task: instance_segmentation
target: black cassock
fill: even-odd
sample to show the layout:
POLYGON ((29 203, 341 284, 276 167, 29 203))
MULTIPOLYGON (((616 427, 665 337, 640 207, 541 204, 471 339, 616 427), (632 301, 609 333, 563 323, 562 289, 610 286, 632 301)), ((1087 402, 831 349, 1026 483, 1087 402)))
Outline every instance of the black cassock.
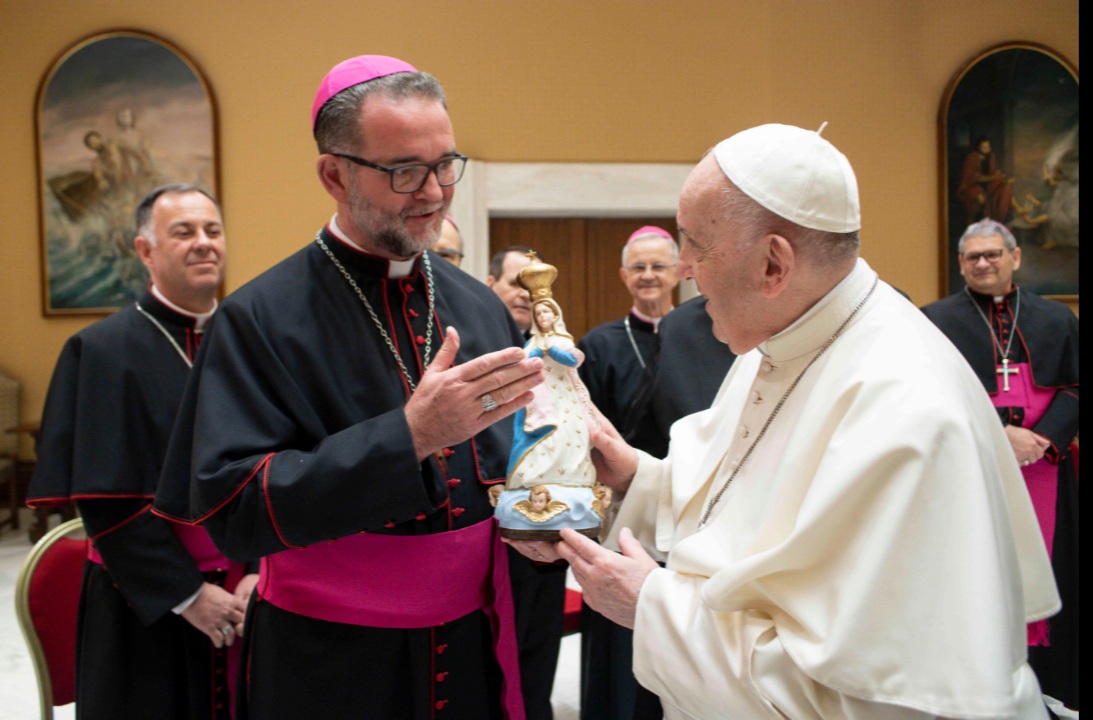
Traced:
MULTIPOLYGON (((1009 358, 1012 363, 1030 363, 1033 384, 1040 389, 1054 390, 1055 394, 1042 418, 1030 429, 1052 441, 1045 458, 1059 469, 1055 531, 1052 546, 1052 564, 1063 605, 1060 613, 1049 619, 1050 646, 1029 647, 1029 660, 1038 677, 1043 692, 1077 709, 1079 698, 1078 678, 1079 656, 1078 617, 1079 612, 1078 491, 1075 464, 1069 448, 1079 428, 1078 320, 1066 306, 1022 290, 1018 305, 1015 288, 997 305, 990 296, 962 291, 924 307, 923 311, 964 355, 989 394, 996 397, 1000 391, 999 355, 983 316, 987 317, 1003 347, 1013 338, 1009 358), (972 304, 973 298, 984 316, 972 304)), ((1023 408, 999 407, 998 412, 1002 424, 1026 427, 1023 408)))
MULTIPOLYGON (((191 370, 161 330, 132 305, 72 336, 64 346, 49 387, 37 447, 38 460, 28 494, 28 504, 35 506, 76 502, 88 532, 105 565, 86 562, 78 633, 77 704, 82 719, 133 717, 186 718, 227 717, 229 705, 225 652, 214 648, 208 638, 171 610, 201 588, 203 580, 224 585, 226 572, 202 573, 168 521, 150 512, 175 415, 191 370)), ((196 351, 199 338, 192 318, 179 315, 146 291, 138 304, 158 321, 190 358, 196 351)))
POLYGON ((578 346, 585 354, 586 360, 579 368, 579 375, 588 389, 593 403, 616 428, 620 428, 645 367, 653 357, 656 334, 655 326, 631 313, 626 318, 605 323, 592 329, 579 341, 578 346))
MULTIPOLYGON (((486 488, 504 480, 512 425, 504 420, 426 462, 418 462, 403 409, 411 391, 389 347, 351 285, 321 248, 313 242, 225 299, 195 366, 195 376, 185 396, 157 501, 157 513, 202 522, 229 558, 252 559, 298 547, 329 543, 358 534, 430 535, 472 526, 493 517, 486 488)), ((290 612, 258 597, 250 608, 243 656, 248 667, 246 697, 236 718, 314 717, 361 718, 500 718, 501 679, 487 616, 479 610, 438 626, 405 629, 333 622, 290 612)), ((503 304, 487 287, 431 253, 436 315, 429 317, 425 265, 419 257, 407 277, 393 279, 388 261, 360 252, 323 230, 323 240, 364 293, 415 383, 422 376, 425 343, 435 357, 449 324, 460 332, 459 364, 489 352, 521 344, 522 337, 503 304)), ((434 592, 441 597, 451 589, 438 583, 434 592)))
POLYGON ((643 375, 620 430, 630 444, 658 458, 666 458, 669 442, 669 431, 672 424, 683 417, 709 408, 736 357, 727 346, 713 335, 712 320, 706 311, 706 298, 698 297, 683 303, 662 319, 658 329, 654 357, 643 375))

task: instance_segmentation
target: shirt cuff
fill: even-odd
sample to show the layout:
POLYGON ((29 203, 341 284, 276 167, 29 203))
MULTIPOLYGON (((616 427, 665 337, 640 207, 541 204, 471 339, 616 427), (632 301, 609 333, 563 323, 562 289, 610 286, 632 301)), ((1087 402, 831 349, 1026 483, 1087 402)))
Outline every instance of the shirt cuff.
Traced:
POLYGON ((174 607, 172 610, 176 615, 180 615, 186 611, 196 600, 201 592, 202 588, 201 587, 185 600, 174 607))

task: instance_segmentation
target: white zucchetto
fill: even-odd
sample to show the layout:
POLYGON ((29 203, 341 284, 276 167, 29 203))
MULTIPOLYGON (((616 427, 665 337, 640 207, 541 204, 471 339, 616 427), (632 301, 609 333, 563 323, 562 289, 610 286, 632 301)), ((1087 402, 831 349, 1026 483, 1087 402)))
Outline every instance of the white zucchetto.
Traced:
POLYGON ((772 212, 803 227, 830 232, 845 233, 859 230, 861 226, 859 196, 856 178, 847 158, 829 142, 820 136, 826 123, 818 131, 810 131, 789 125, 769 124, 745 130, 719 143, 714 150, 715 157, 725 175, 748 196, 772 212))

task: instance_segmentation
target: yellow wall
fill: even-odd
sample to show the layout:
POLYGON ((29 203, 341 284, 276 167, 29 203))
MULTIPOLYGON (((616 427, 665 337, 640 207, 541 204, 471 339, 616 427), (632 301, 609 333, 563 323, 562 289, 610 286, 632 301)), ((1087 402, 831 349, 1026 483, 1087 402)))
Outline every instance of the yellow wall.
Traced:
POLYGON ((57 55, 79 37, 108 29, 133 28, 160 35, 187 51, 208 77, 219 105, 221 187, 231 251, 227 290, 237 287, 305 243, 333 208, 314 178, 308 111, 317 81, 333 63, 360 53, 397 55, 438 76, 446 86, 460 150, 488 161, 693 162, 713 143, 747 126, 774 121, 811 127, 830 120, 826 135, 851 158, 862 189, 864 255, 882 275, 921 303, 937 298, 938 231, 937 113, 942 94, 956 69, 979 50, 1016 38, 1050 46, 1078 65, 1078 0, 797 0, 400 0, 396 1, 196 0, 174 3, 127 0, 1 0, 0 9, 0 136, 6 141, 0 171, 0 369, 24 382, 23 418, 38 418, 53 363, 64 340, 91 320, 42 317, 33 115, 36 92, 43 74, 57 55))

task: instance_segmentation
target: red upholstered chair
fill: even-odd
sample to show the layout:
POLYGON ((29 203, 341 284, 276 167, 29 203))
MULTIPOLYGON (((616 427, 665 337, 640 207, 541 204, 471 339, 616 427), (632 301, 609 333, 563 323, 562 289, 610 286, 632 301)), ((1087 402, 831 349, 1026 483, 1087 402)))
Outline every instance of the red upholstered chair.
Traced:
POLYGON ((45 535, 35 544, 23 565, 15 586, 17 619, 27 642, 39 686, 41 717, 45 720, 53 719, 53 707, 75 702, 75 678, 76 630, 83 569, 88 543, 81 519, 77 518, 62 524, 45 535))
POLYGON ((579 631, 582 602, 582 592, 570 588, 566 588, 564 607, 563 632, 563 636, 569 635, 579 631))

